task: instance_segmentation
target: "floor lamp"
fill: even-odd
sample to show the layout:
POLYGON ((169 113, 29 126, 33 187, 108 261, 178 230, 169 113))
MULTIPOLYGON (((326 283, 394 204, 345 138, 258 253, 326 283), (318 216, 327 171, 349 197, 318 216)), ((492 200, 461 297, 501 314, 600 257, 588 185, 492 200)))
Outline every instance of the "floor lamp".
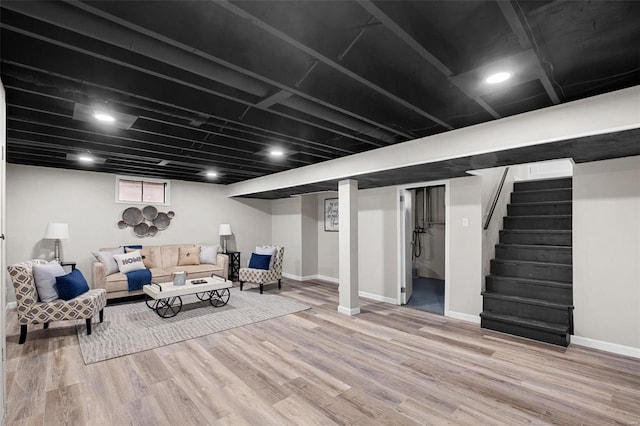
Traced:
POLYGON ((232 235, 231 225, 229 224, 220 224, 219 227, 219 234, 223 239, 223 253, 227 253, 227 241, 228 237, 232 235))
POLYGON ((64 223, 49 223, 46 230, 45 239, 55 239, 55 244, 54 259, 60 264, 60 252, 59 248, 61 239, 69 239, 69 231, 68 224, 64 223))

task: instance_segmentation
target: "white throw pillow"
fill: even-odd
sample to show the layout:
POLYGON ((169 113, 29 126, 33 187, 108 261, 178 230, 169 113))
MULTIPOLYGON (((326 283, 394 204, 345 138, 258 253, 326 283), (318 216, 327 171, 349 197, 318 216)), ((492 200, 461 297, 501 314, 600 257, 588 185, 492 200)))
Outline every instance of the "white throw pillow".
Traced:
POLYGON ((132 252, 124 254, 118 254, 113 256, 115 260, 121 273, 125 273, 134 271, 139 270, 146 269, 140 252, 141 251, 137 250, 132 252))
POLYGON ((118 272, 119 269, 113 255, 126 253, 123 247, 118 247, 120 248, 110 251, 104 251, 92 252, 98 261, 99 261, 104 265, 105 275, 110 275, 118 272))
POLYGON ((258 247, 257 245, 255 252, 256 254, 267 255, 271 255, 271 257, 269 265, 269 270, 273 269, 273 267, 277 251, 278 250, 274 247, 258 247))
POLYGON ((66 275, 67 273, 57 261, 54 260, 46 264, 33 264, 32 271, 36 285, 39 298, 41 302, 50 302, 59 298, 59 297, 56 287, 56 277, 66 275))
POLYGON ((217 261, 217 254, 219 250, 220 245, 202 245, 200 253, 200 264, 211 264, 215 265, 217 261))

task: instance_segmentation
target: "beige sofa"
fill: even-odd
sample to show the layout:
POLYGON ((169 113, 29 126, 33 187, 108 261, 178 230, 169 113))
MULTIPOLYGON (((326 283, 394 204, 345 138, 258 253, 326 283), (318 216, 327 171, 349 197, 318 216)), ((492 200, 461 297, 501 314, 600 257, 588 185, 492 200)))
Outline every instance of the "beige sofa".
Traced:
MULTIPOLYGON (((178 245, 143 246, 143 254, 145 261, 152 274, 152 281, 157 282, 164 282, 172 280, 171 273, 179 271, 186 271, 188 279, 209 277, 213 274, 228 278, 229 260, 227 254, 217 254, 216 264, 205 264, 178 266, 179 251, 181 247, 195 247, 197 244, 177 244, 178 245)), ((143 294, 141 290, 132 292, 128 292, 128 284, 126 275, 118 272, 106 276, 104 265, 98 261, 94 261, 92 268, 93 288, 104 288, 107 292, 107 299, 126 297, 138 294, 143 294)), ((107 251, 114 250, 114 248, 104 248, 100 251, 107 251)))

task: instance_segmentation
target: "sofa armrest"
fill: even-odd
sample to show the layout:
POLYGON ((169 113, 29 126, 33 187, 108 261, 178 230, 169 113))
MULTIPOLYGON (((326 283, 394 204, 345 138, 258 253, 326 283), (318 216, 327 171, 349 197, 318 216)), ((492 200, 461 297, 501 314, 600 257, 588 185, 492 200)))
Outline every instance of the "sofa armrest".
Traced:
POLYGON ((229 275, 229 259, 228 255, 220 253, 218 255, 217 253, 216 263, 219 265, 223 265, 223 267, 222 276, 226 279, 229 275))
POLYGON ((92 264, 92 282, 93 286, 92 288, 96 289, 101 288, 106 290, 106 275, 104 265, 98 261, 94 261, 92 264))

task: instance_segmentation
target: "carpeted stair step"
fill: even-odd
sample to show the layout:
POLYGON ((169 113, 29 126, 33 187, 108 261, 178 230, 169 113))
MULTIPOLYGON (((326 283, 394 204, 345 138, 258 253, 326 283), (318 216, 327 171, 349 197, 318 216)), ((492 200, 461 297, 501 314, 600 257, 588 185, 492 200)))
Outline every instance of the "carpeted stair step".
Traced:
POLYGON ((569 305, 573 304, 572 291, 572 283, 568 283, 556 281, 511 277, 488 275, 485 279, 485 286, 487 292, 507 295, 546 300, 569 305))
POLYGON ((537 216, 508 216, 503 218, 503 229, 540 230, 572 230, 572 215, 539 215, 537 216))
POLYGON ((499 314, 514 316, 525 319, 533 319, 553 323, 570 325, 572 305, 562 304, 534 298, 528 298, 519 296, 505 295, 486 291, 482 292, 483 298, 483 311, 499 314))
POLYGON ((554 246, 532 245, 510 244, 497 244, 495 247, 495 258, 506 260, 519 260, 539 262, 557 263, 571 265, 572 263, 572 247, 568 246, 554 246))
POLYGON ((570 327, 568 326, 543 321, 527 319, 523 319, 513 316, 492 313, 490 312, 481 312, 481 327, 505 333, 512 334, 565 347, 569 345, 570 341, 570 327))
POLYGON ((499 235, 499 243, 508 244, 544 245, 561 246, 572 246, 572 232, 569 230, 500 230, 499 235))
POLYGON ((508 216, 521 216, 544 215, 572 215, 572 201, 546 201, 544 202, 519 203, 513 204, 509 204, 507 207, 507 212, 508 216))
POLYGON ((490 269, 492 275, 526 278, 557 281, 571 283, 573 275, 571 265, 551 263, 513 260, 492 259, 490 269))
POLYGON ((527 191, 536 190, 551 189, 568 188, 572 188, 572 177, 567 177, 565 178, 559 178, 545 179, 525 181, 519 181, 514 183, 514 191, 527 191))
POLYGON ((515 191, 511 193, 511 203, 525 203, 547 201, 572 201, 572 188, 564 188, 562 189, 550 189, 526 191, 515 191))

